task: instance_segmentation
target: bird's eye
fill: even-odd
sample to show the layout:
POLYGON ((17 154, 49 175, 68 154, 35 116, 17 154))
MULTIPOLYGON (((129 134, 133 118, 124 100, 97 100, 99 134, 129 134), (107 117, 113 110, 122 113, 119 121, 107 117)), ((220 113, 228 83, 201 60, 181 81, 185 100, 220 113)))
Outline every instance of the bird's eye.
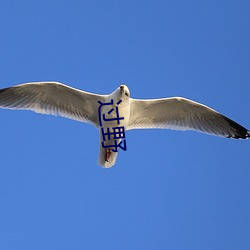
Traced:
POLYGON ((128 96, 129 96, 128 92, 126 90, 125 95, 128 96))

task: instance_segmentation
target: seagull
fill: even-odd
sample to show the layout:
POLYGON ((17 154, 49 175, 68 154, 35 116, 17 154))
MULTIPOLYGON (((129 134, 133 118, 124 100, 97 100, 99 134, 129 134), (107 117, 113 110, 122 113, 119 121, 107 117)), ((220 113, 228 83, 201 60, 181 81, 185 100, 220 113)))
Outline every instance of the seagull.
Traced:
POLYGON ((31 110, 43 114, 57 115, 79 121, 92 124, 99 130, 100 138, 98 165, 107 168, 114 166, 118 153, 117 147, 124 141, 126 131, 136 129, 154 129, 152 128, 179 130, 193 130, 214 135, 228 138, 245 139, 250 137, 250 131, 232 120, 205 105, 182 97, 176 97, 156 99, 135 99, 131 98, 129 88, 123 84, 121 85, 109 95, 103 95, 91 93, 76 89, 58 82, 32 82, 18 85, 8 88, 0 89, 0 108, 23 110, 31 110), (112 128, 123 128, 123 135, 118 138, 114 131, 112 136, 106 137, 107 133, 112 128))

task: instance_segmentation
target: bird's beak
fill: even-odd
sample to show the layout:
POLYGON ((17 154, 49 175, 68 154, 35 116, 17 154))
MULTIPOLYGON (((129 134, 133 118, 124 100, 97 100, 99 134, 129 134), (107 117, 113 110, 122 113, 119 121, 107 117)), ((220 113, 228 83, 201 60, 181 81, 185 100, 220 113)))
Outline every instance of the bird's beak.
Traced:
POLYGON ((120 85, 121 92, 123 93, 124 91, 124 85, 120 85))

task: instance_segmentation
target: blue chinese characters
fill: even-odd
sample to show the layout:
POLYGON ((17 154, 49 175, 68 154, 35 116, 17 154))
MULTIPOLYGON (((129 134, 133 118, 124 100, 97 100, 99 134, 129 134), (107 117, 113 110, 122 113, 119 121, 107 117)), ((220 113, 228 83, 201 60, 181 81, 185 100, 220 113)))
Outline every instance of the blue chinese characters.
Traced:
MULTIPOLYGON (((119 114, 118 106, 115 107, 115 111, 113 107, 107 112, 107 116, 111 114, 112 112, 112 118, 107 118, 105 113, 101 115, 101 110, 102 106, 109 105, 114 105, 113 100, 112 98, 110 103, 103 103, 100 101, 97 102, 100 104, 98 111, 99 117, 99 122, 101 129, 103 142, 102 140, 102 146, 103 148, 112 149, 113 152, 117 152, 117 148, 119 147, 123 149, 123 150, 127 150, 126 146, 125 131, 124 126, 111 127, 112 131, 108 126, 105 132, 104 130, 102 120, 103 118, 103 122, 112 121, 117 121, 117 125, 120 125, 120 120, 124 120, 124 117, 120 117, 119 114), (106 140, 111 140, 115 143, 111 145, 104 145, 104 142, 106 142, 106 140), (116 112, 115 117, 114 115, 114 111, 116 112), (122 147, 122 143, 124 144, 122 147)), ((122 101, 122 99, 115 104, 119 105, 122 101)))

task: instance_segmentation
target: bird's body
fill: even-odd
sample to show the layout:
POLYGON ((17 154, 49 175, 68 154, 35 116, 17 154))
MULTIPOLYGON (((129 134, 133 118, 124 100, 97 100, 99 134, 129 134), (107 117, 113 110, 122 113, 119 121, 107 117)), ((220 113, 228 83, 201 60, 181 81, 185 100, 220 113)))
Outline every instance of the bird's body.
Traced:
POLYGON ((127 85, 122 85, 109 95, 100 95, 78 90, 57 82, 37 82, 23 84, 8 88, 0 89, 0 108, 31 110, 43 114, 61 115, 65 117, 94 125, 100 131, 100 146, 98 164, 106 168, 112 167, 115 164, 118 152, 110 145, 122 143, 122 138, 115 139, 111 134, 110 140, 104 141, 105 136, 102 134, 115 127, 123 127, 125 131, 136 129, 143 129, 156 128, 180 130, 194 130, 206 133, 229 138, 244 139, 250 137, 250 132, 245 128, 214 110, 204 105, 181 97, 177 97, 147 100, 143 100, 130 98, 130 93, 127 85), (117 111, 121 118, 118 125, 117 115, 117 111))
MULTIPOLYGON (((119 152, 114 152, 111 147, 105 148, 104 149, 102 144, 103 140, 103 136, 101 132, 102 128, 105 134, 109 128, 110 130, 115 127, 124 127, 125 131, 128 126, 129 119, 130 115, 130 100, 127 96, 127 98, 123 98, 120 94, 120 88, 118 88, 118 89, 108 96, 106 98, 105 103, 110 103, 113 99, 113 105, 105 105, 101 110, 101 118, 99 118, 99 122, 100 124, 100 120, 102 120, 103 114, 107 116, 109 120, 110 119, 114 119, 116 120, 106 121, 102 121, 102 127, 99 123, 100 136, 100 147, 99 151, 98 164, 107 168, 111 167, 115 164, 118 153, 119 152), (124 119, 119 120, 119 125, 117 120, 115 119, 117 118, 116 107, 118 108, 118 112, 119 116, 124 119), (115 109, 109 114, 108 114, 111 109, 115 109), (116 104, 120 101, 123 101, 118 105, 116 104)), ((115 138, 114 140, 112 135, 110 138, 111 139, 104 142, 104 146, 113 145, 115 144, 115 138)), ((117 144, 119 144, 120 143, 122 139, 116 139, 117 144)))

